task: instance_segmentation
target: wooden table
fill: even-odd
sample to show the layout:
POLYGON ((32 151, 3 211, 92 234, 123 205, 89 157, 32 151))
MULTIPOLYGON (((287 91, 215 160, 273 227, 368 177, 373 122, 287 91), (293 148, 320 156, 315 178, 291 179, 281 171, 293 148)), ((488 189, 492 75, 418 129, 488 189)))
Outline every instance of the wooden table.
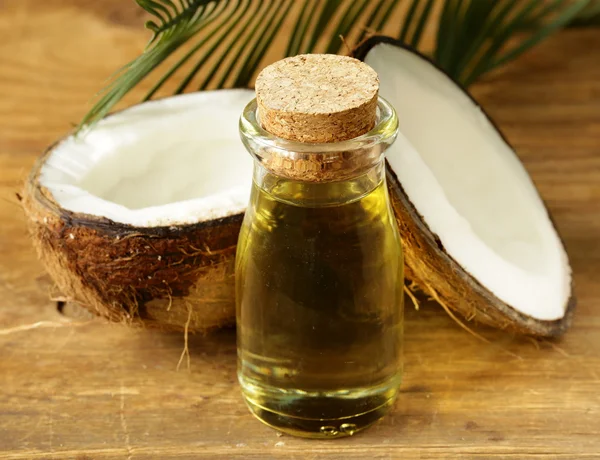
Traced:
POLYGON ((401 395, 392 414, 366 432, 349 439, 327 442, 301 440, 281 435, 255 421, 244 407, 236 381, 234 332, 228 329, 207 337, 191 337, 191 371, 175 369, 183 347, 183 335, 130 329, 96 320, 72 320, 60 314, 49 298, 49 283, 32 250, 15 194, 36 156, 83 115, 91 97, 114 70, 140 52, 148 37, 134 2, 69 0, 6 0, 0 3, 0 280, 0 384, 0 458, 42 459, 298 458, 380 459, 404 458, 561 458, 600 458, 600 30, 566 31, 478 85, 474 92, 514 144, 552 210, 570 253, 580 301, 572 329, 560 342, 533 341, 482 328, 478 329, 492 344, 483 343, 463 331, 435 304, 427 303, 418 311, 408 309, 406 327, 406 376, 401 395))

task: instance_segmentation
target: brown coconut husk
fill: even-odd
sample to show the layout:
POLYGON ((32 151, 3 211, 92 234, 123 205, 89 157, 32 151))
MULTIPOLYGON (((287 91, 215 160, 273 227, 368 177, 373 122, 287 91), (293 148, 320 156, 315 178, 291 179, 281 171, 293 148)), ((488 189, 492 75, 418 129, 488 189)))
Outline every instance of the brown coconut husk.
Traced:
POLYGON ((24 189, 22 204, 26 212, 28 227, 39 257, 66 300, 78 302, 81 306, 111 321, 181 331, 188 325, 189 331, 200 331, 235 323, 234 285, 234 259, 236 245, 243 214, 236 214, 225 218, 188 225, 142 228, 116 222, 96 216, 67 211, 59 206, 49 191, 39 184, 40 169, 52 151, 52 146, 34 165, 24 189))

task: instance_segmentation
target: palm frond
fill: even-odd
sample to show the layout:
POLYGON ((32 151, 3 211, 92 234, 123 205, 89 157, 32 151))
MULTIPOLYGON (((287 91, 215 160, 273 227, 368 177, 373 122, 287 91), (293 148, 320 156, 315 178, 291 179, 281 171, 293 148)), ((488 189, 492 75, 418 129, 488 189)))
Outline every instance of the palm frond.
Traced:
POLYGON ((547 1, 501 0, 494 2, 479 2, 475 0, 449 0, 446 4, 443 12, 437 39, 438 46, 434 53, 434 59, 452 76, 466 86, 470 85, 486 73, 516 58, 536 45, 569 22, 588 4, 590 0, 553 0, 547 1), (445 29, 440 28, 443 22, 445 29))
POLYGON ((594 16, 600 12, 597 0, 298 0, 135 0, 139 5, 154 18, 145 24, 153 33, 145 52, 118 72, 104 91, 96 104, 84 118, 80 126, 92 123, 105 115, 130 91, 181 48, 184 54, 161 75, 147 93, 144 100, 155 97, 171 80, 179 81, 174 93, 200 89, 248 86, 265 59, 314 52, 340 53, 345 51, 344 41, 353 47, 371 33, 387 33, 416 48, 422 48, 427 29, 436 30, 434 49, 429 50, 434 60, 451 76, 467 86, 486 73, 514 59, 584 13, 594 16))
POLYGON ((124 96, 174 52, 196 34, 202 31, 205 25, 219 18, 223 9, 218 0, 173 0, 136 0, 139 6, 156 18, 147 22, 145 27, 152 31, 153 35, 144 53, 126 66, 102 92, 102 97, 86 115, 80 124, 80 128, 105 116, 124 96))
POLYGON ((600 0, 592 0, 574 19, 568 26, 575 27, 589 27, 600 26, 600 0))

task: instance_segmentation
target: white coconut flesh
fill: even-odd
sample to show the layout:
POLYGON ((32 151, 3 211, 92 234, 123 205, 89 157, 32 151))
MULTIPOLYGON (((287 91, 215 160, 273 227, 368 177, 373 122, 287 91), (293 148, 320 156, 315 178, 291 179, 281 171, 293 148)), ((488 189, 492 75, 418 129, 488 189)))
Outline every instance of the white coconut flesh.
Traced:
POLYGON ((469 274, 498 298, 525 315, 540 320, 557 320, 564 316, 571 293, 571 271, 563 245, 529 176, 514 152, 479 108, 451 79, 423 58, 407 50, 388 44, 378 44, 368 52, 365 61, 378 72, 381 82, 380 94, 394 105, 398 113, 402 134, 386 155, 406 194, 431 231, 439 237, 445 251, 469 274))
MULTIPOLYGON (((481 285, 514 309, 534 319, 548 321, 562 319, 571 293, 571 274, 566 253, 531 179, 510 147, 473 101, 443 73, 418 55, 392 45, 380 44, 369 51, 365 61, 380 74, 382 96, 394 104, 399 116, 402 134, 386 155, 406 194, 431 231, 438 236, 446 252, 481 285)), ((191 224, 225 217, 243 212, 248 202, 251 180, 252 160, 241 144, 238 134, 238 119, 244 107, 255 95, 252 90, 223 90, 197 93, 145 103, 110 116, 77 137, 69 137, 54 147, 40 171, 39 182, 50 191, 57 203, 66 210, 97 216, 138 227, 149 227, 191 224)))
POLYGON ((212 220, 243 212, 247 205, 252 177, 252 159, 239 140, 238 121, 244 107, 255 96, 252 90, 239 89, 203 92, 162 99, 135 106, 106 118, 90 129, 60 142, 51 152, 40 172, 39 180, 52 194, 57 203, 66 210, 107 218, 117 222, 140 227, 151 227, 190 224, 212 220))

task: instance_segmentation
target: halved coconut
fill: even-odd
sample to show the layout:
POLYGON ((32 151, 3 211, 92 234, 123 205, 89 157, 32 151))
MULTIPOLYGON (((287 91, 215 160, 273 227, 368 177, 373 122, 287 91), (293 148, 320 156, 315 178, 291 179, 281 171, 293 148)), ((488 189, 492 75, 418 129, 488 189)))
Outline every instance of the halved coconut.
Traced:
POLYGON ((394 105, 399 115, 401 135, 387 153, 389 186, 404 245, 407 274, 427 294, 467 318, 517 332, 543 336, 557 336, 568 328, 575 303, 572 287, 571 271, 565 250, 546 208, 524 167, 502 135, 468 93, 425 57, 386 37, 371 37, 354 54, 378 71, 381 82, 380 94, 394 105))
POLYGON ((248 201, 252 172, 252 161, 239 140, 238 121, 240 114, 253 95, 251 90, 222 90, 175 97, 142 104, 108 117, 91 129, 58 142, 41 157, 34 167, 25 188, 23 199, 31 233, 41 259, 64 296, 111 320, 144 323, 164 328, 200 330, 231 323, 235 320, 234 293, 234 254, 243 213, 248 201))

